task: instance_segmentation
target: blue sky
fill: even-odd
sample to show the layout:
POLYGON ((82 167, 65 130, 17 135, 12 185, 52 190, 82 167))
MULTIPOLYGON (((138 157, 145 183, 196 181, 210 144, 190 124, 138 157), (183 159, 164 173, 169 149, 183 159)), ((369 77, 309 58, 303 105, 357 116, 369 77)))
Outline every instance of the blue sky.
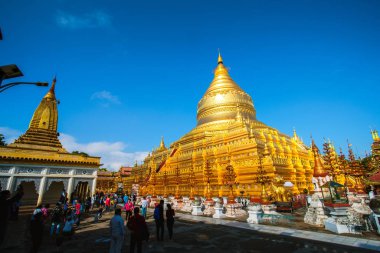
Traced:
MULTIPOLYGON (((359 156, 370 150, 371 138, 370 127, 380 129, 380 1, 317 0, 287 1, 200 1, 196 0, 158 1, 77 1, 67 0, 37 1, 0 1, 0 25, 4 39, 0 43, 0 65, 16 63, 25 75, 17 81, 50 81, 57 75, 56 95, 61 102, 59 106, 59 128, 65 145, 69 150, 81 149, 93 155, 101 155, 106 166, 116 169, 120 164, 128 165, 135 159, 140 160, 164 137, 167 144, 173 142, 196 126, 196 106, 212 79, 219 48, 234 80, 253 98, 259 120, 289 135, 294 127, 308 145, 311 133, 320 148, 324 138, 330 138, 338 148, 346 149, 348 138, 359 156)), ((33 113, 47 89, 30 86, 19 86, 1 93, 0 130, 9 140, 26 130, 33 113)))

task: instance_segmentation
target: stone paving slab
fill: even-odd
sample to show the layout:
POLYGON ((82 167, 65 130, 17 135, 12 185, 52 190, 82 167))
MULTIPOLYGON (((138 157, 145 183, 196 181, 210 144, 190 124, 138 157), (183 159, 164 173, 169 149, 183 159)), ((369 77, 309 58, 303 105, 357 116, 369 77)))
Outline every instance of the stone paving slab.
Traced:
POLYGON ((334 235, 302 230, 292 229, 282 227, 278 227, 259 224, 252 224, 228 220, 216 219, 209 217, 199 216, 195 216, 188 214, 181 213, 177 213, 176 216, 181 219, 185 220, 194 221, 200 221, 204 222, 208 224, 214 224, 227 226, 244 229, 262 232, 264 233, 282 235, 317 241, 332 243, 348 246, 379 251, 380 251, 380 241, 364 239, 339 235, 334 235))
MULTIPOLYGON (((144 242, 143 247, 143 253, 163 252, 168 253, 221 253, 225 252, 236 253, 269 253, 273 252, 290 253, 372 253, 379 249, 378 245, 372 244, 372 240, 367 240, 325 233, 318 233, 291 228, 287 228, 276 226, 256 225, 234 220, 220 220, 207 217, 194 216, 187 214, 177 213, 174 228, 174 240, 169 240, 166 228, 163 242, 156 240, 155 225, 150 209, 147 221, 150 232, 150 239, 148 243, 144 242), (347 246, 350 240, 354 240, 353 245, 347 246), (341 242, 335 242, 338 238, 341 242)), ((110 239, 109 234, 109 220, 113 216, 113 212, 105 214, 99 222, 94 223, 92 216, 85 218, 71 240, 65 240, 59 251, 55 244, 55 239, 49 235, 48 226, 46 227, 40 253, 104 253, 109 252, 110 239)), ((9 241, 6 248, 0 248, 0 253, 24 253, 29 251, 30 245, 30 236, 27 229, 23 226, 25 222, 21 220, 10 224, 8 237, 9 241)), ((128 230, 123 246, 122 252, 129 252, 130 233, 128 230)))

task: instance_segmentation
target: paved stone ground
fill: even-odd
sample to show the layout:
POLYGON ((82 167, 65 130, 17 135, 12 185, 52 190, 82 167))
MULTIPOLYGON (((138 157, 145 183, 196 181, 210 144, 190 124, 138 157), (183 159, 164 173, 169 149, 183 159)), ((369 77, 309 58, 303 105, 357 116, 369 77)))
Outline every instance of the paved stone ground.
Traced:
MULTIPOLYGON (((380 241, 378 246, 369 240, 370 249, 347 246, 343 244, 352 244, 353 240, 359 240, 355 238, 304 231, 300 232, 294 229, 260 225, 251 225, 241 222, 229 220, 217 220, 205 217, 197 217, 185 214, 177 214, 177 219, 174 226, 174 240, 170 242, 166 231, 164 243, 155 240, 155 227, 150 212, 147 219, 151 234, 149 243, 144 242, 143 252, 205 252, 209 253, 216 252, 266 252, 277 251, 285 253, 322 252, 345 253, 368 252, 380 251, 380 241)), ((59 252, 76 253, 98 253, 109 252, 109 220, 112 216, 112 213, 104 215, 100 222, 94 224, 92 217, 87 218, 82 222, 73 239, 65 241, 61 247, 59 252)), ((30 237, 27 232, 28 216, 22 216, 19 221, 10 223, 5 248, 0 249, 0 253, 19 253, 28 252, 30 237)), ((54 239, 49 236, 47 226, 40 252, 57 252, 54 239)), ((129 232, 122 250, 129 253, 129 232)))

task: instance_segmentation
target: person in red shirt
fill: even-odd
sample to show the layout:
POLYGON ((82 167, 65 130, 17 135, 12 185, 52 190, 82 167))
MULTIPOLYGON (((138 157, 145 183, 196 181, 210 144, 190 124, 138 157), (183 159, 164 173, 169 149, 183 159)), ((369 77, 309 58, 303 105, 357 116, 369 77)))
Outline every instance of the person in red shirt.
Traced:
POLYGON ((80 224, 81 209, 81 205, 80 201, 77 201, 75 205, 75 209, 76 221, 76 225, 79 226, 80 224))
POLYGON ((134 210, 134 216, 131 217, 127 224, 127 227, 131 230, 130 249, 130 253, 134 253, 135 246, 137 243, 137 252, 140 253, 142 252, 142 241, 144 240, 148 241, 149 237, 149 231, 144 217, 139 214, 140 209, 138 208, 140 207, 135 207, 134 210))
POLYGON ((108 195, 105 202, 106 210, 108 213, 110 210, 111 200, 109 196, 110 195, 108 195))
POLYGON ((130 220, 129 219, 132 215, 132 210, 134 210, 134 206, 132 201, 129 199, 127 203, 126 203, 124 207, 126 211, 126 220, 130 220))

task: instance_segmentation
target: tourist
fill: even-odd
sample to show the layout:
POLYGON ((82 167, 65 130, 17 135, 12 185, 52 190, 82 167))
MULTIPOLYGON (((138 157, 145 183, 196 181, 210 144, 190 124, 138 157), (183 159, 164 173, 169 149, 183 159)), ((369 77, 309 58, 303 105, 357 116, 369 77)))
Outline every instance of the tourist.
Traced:
POLYGON ((94 222, 97 222, 102 218, 103 208, 104 207, 100 206, 97 211, 95 215, 94 222))
POLYGON ((63 212, 65 218, 69 209, 69 203, 70 202, 66 201, 63 206, 63 212))
POLYGON ((74 221, 72 217, 70 216, 69 216, 66 221, 63 228, 63 236, 68 237, 70 240, 73 235, 74 233, 74 229, 73 227, 74 221))
POLYGON ((64 204, 66 202, 67 194, 65 190, 66 189, 63 189, 60 196, 59 202, 62 204, 64 204))
POLYGON ((126 193, 123 198, 124 204, 128 202, 128 196, 126 193))
POLYGON ((174 219, 175 213, 170 204, 167 204, 166 217, 167 226, 169 235, 169 239, 171 240, 173 235, 173 231, 174 219))
POLYGON ((11 195, 9 190, 5 190, 0 192, 0 246, 1 246, 5 236, 7 227, 10 209, 10 207, 14 201, 17 201, 21 199, 23 195, 23 190, 18 188, 18 190, 15 195, 11 199, 10 197, 11 195))
POLYGON ((91 207, 91 201, 92 203, 91 197, 88 197, 85 203, 85 213, 88 213, 91 207))
POLYGON ((38 252, 39 249, 42 241, 43 233, 43 227, 42 214, 43 216, 42 209, 41 211, 42 206, 38 206, 34 211, 30 222, 30 230, 32 242, 32 246, 30 252, 33 253, 38 252))
POLYGON ((42 217, 43 223, 46 223, 48 219, 49 215, 49 209, 50 205, 48 204, 44 204, 46 205, 43 205, 41 209, 42 213, 42 217))
POLYGON ((130 245, 130 253, 134 253, 134 250, 137 243, 137 252, 140 253, 142 252, 142 241, 144 240, 148 241, 149 237, 149 233, 147 225, 143 216, 139 215, 139 207, 135 207, 134 210, 134 216, 131 217, 127 224, 128 228, 131 230, 130 245))
MULTIPOLYGON (((18 221, 19 208, 21 204, 21 197, 14 200, 11 205, 11 211, 10 220, 16 221, 17 219, 18 221)), ((23 195, 23 189, 22 185, 19 185, 16 191, 23 195)))
POLYGON ((120 253, 121 251, 124 239, 125 233, 124 221, 121 217, 121 209, 115 209, 115 214, 111 220, 110 221, 110 230, 111 238, 110 253, 120 253))
POLYGON ((106 211, 107 212, 109 212, 110 211, 111 201, 110 197, 108 195, 105 201, 106 211))
POLYGON ((135 193, 132 195, 133 204, 135 205, 136 203, 137 197, 135 193))
POLYGON ((99 203, 100 201, 100 206, 103 207, 104 207, 104 202, 105 202, 104 198, 106 198, 102 196, 101 195, 100 199, 99 203))
POLYGON ((80 224, 80 220, 82 211, 82 206, 80 202, 81 201, 77 201, 75 205, 75 212, 76 218, 76 222, 77 228, 80 224))
POLYGON ((164 233, 164 218, 163 214, 164 210, 163 204, 164 206, 164 200, 160 200, 159 204, 155 207, 154 213, 154 217, 156 226, 156 230, 157 240, 159 241, 163 241, 164 233))
POLYGON ((127 203, 124 206, 124 208, 126 212, 126 220, 130 220, 129 219, 132 214, 132 211, 134 207, 134 206, 131 200, 129 199, 127 203))
POLYGON ((147 197, 147 207, 150 207, 151 201, 151 197, 147 197))
POLYGON ((51 237, 54 233, 55 230, 57 235, 58 235, 60 231, 60 227, 62 222, 63 215, 63 211, 61 207, 61 204, 58 202, 56 205, 56 206, 52 212, 51 226, 50 233, 51 237))
POLYGON ((97 198, 95 194, 91 197, 91 210, 93 210, 94 206, 97 201, 97 198))
POLYGON ((142 199, 141 204, 142 215, 146 220, 146 214, 148 203, 145 196, 144 198, 143 196, 143 201, 142 199))

